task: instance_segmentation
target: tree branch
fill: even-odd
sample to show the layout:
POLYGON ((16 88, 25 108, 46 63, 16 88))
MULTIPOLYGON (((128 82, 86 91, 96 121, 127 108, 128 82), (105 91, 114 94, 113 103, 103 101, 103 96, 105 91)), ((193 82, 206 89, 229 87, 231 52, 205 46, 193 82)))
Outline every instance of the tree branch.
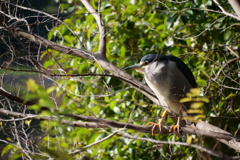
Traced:
POLYGON ((42 37, 35 34, 34 34, 18 29, 14 30, 11 30, 12 34, 18 37, 21 37, 29 40, 37 44, 39 44, 43 46, 48 49, 52 49, 60 52, 69 55, 80 57, 91 60, 94 60, 94 57, 93 57, 91 52, 84 49, 76 49, 62 45, 56 43, 48 40, 42 37))
POLYGON ((124 129, 120 129, 115 131, 114 132, 98 141, 92 143, 86 146, 82 147, 82 149, 79 149, 71 152, 68 154, 78 154, 82 152, 86 149, 103 141, 113 136, 114 135, 121 135, 119 136, 124 137, 130 139, 139 140, 153 143, 158 144, 166 144, 179 145, 183 146, 192 147, 199 150, 203 151, 210 154, 211 155, 224 159, 230 160, 239 159, 240 157, 230 157, 221 153, 214 151, 211 149, 206 148, 198 145, 185 143, 183 142, 179 142, 163 141, 152 139, 151 138, 139 137, 133 136, 124 131, 124 129))
POLYGON ((140 92, 147 96, 150 99, 155 103, 159 105, 160 104, 158 100, 150 88, 146 85, 141 82, 120 69, 107 60, 105 57, 98 53, 99 54, 92 54, 91 52, 84 49, 76 49, 62 45, 56 43, 48 40, 40 36, 21 30, 12 30, 13 35, 20 37, 25 38, 35 43, 40 44, 48 49, 52 49, 60 52, 69 55, 80 57, 87 59, 97 61, 100 66, 108 71, 118 78, 127 83, 131 85, 140 92))
MULTIPOLYGON (((75 119, 77 120, 86 121, 88 122, 83 122, 60 119, 61 124, 77 127, 88 128, 118 128, 131 129, 139 132, 146 133, 152 133, 152 127, 154 126, 138 125, 114 121, 95 117, 91 116, 87 116, 72 114, 61 114, 60 112, 60 115, 75 119)), ((198 122, 195 127, 194 125, 186 127, 181 127, 181 133, 183 134, 187 134, 196 135, 200 137, 207 137, 219 140, 224 143, 230 147, 235 149, 236 151, 240 152, 240 142, 237 142, 237 141, 239 137, 234 136, 227 132, 209 124, 205 122, 198 122)), ((31 114, 26 114, 10 111, 2 108, 1 107, 0 112, 1 115, 10 116, 17 118, 32 119, 40 120, 53 121, 59 121, 59 118, 55 116, 42 116, 31 114)), ((163 125, 161 133, 157 125, 157 127, 154 131, 155 134, 160 134, 169 133, 170 126, 163 125)), ((63 118, 65 117, 60 117, 63 118)))
POLYGON ((216 152, 210 149, 203 147, 202 147, 198 145, 185 143, 183 142, 175 142, 165 141, 161 141, 153 139, 148 138, 140 137, 133 136, 125 132, 120 131, 118 131, 122 133, 122 136, 127 138, 132 139, 144 141, 150 142, 158 144, 169 144, 185 146, 192 147, 205 152, 216 157, 218 157, 222 159, 233 160, 238 160, 240 157, 238 156, 234 157, 230 157, 226 155, 225 155, 222 153, 216 152))
MULTIPOLYGON (((136 125, 107 120, 94 117, 87 116, 83 116, 86 118, 84 118, 85 120, 94 121, 98 120, 98 122, 81 122, 77 121, 65 120, 64 119, 60 120, 61 124, 62 124, 75 127, 90 128, 111 128, 115 126, 118 128, 132 129, 138 131, 140 131, 146 133, 151 133, 151 128, 150 126, 136 125)), ((106 137, 108 138, 112 136, 118 132, 122 132, 121 133, 124 137, 134 139, 142 140, 151 142, 159 144, 169 144, 182 145, 192 147, 201 150, 217 157, 219 157, 225 159, 235 159, 237 158, 227 156, 216 152, 211 150, 197 145, 185 143, 183 142, 171 142, 154 140, 152 139, 132 136, 120 130, 119 130, 106 137)), ((53 116, 49 117, 45 116, 41 116, 32 114, 26 114, 14 112, 8 110, 2 109, 0 109, 0 113, 1 115, 12 116, 17 118, 32 119, 40 120, 53 121, 59 121, 59 117, 53 116)), ((165 132, 169 132, 169 126, 163 126, 163 129, 161 133, 165 132)), ((106 139, 105 137, 104 139, 103 139, 85 147, 82 149, 88 148, 88 146, 91 146, 97 143, 99 143, 106 139)), ((77 150, 75 151, 70 153, 70 154, 74 154, 83 151, 81 150, 77 150)), ((158 132, 160 130, 156 129, 157 133, 158 132)), ((187 127, 182 127, 185 128, 187 127)))
POLYGON ((104 23, 102 19, 101 20, 100 12, 96 12, 96 11, 90 4, 87 0, 81 0, 81 1, 86 8, 94 17, 96 21, 99 28, 100 36, 99 43, 100 41, 99 48, 99 49, 97 53, 95 54, 99 54, 105 58, 106 58, 106 36, 104 23))
MULTIPOLYGON (((136 125, 132 124, 113 121, 90 116, 79 115, 73 114, 64 114, 60 113, 60 115, 72 118, 76 120, 88 121, 86 122, 79 122, 67 120, 62 120, 62 124, 86 128, 123 128, 130 129, 144 133, 151 133, 152 126, 136 125)), ((183 134, 187 134, 196 135, 199 137, 207 137, 215 139, 223 143, 239 152, 240 152, 240 142, 237 141, 240 139, 240 137, 231 135, 231 134, 219 128, 205 122, 200 122, 195 125, 194 127, 193 125, 189 127, 181 127, 181 130, 183 134)), ((7 111, 9 110, 0 109, 0 114, 10 116, 17 117, 15 118, 34 119, 52 121, 56 121, 59 120, 55 117, 42 117, 37 115, 29 114, 24 114, 15 112, 7 111)), ((29 105, 34 105, 35 103, 33 102, 24 100, 11 94, 4 90, 5 89, 0 88, 0 94, 6 97, 19 103, 21 103, 29 105)), ((160 132, 158 127, 157 126, 153 133, 158 134, 169 133, 170 126, 163 126, 162 128, 162 132, 160 132)), ((49 110, 48 107, 41 107, 41 110, 49 110)), ((58 112, 57 109, 56 112, 58 112)))
MULTIPOLYGON (((217 0, 213 0, 215 4, 219 7, 223 14, 228 15, 226 16, 232 17, 238 20, 240 20, 240 17, 238 16, 236 16, 230 13, 226 12, 224 8, 219 4, 217 0)), ((230 0, 229 1, 229 2, 232 6, 233 8, 233 4, 236 5, 236 3, 230 2, 230 0)), ((235 9, 239 9, 240 8, 234 7, 234 11, 235 9)))

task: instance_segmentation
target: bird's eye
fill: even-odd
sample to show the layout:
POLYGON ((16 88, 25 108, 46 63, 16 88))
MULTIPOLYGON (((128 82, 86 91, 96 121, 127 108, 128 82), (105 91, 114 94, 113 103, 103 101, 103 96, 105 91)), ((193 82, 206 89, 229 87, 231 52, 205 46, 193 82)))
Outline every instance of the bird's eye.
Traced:
POLYGON ((150 63, 147 61, 145 61, 144 64, 147 65, 150 63))

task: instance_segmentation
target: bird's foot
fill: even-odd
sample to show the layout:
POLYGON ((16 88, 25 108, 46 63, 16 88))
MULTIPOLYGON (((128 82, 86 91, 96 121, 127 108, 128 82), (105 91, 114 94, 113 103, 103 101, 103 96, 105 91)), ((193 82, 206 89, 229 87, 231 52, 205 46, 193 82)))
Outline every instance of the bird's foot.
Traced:
POLYGON ((153 125, 152 129, 151 132, 152 130, 152 135, 154 135, 154 131, 157 126, 159 127, 159 131, 162 132, 162 124, 163 118, 159 119, 159 122, 158 123, 150 122, 146 124, 149 125, 153 125))
POLYGON ((174 125, 176 126, 171 126, 169 130, 169 132, 173 132, 173 131, 178 133, 179 135, 180 133, 180 125, 174 125))
POLYGON ((146 124, 149 125, 153 125, 152 129, 151 132, 152 130, 152 135, 154 135, 154 130, 158 125, 159 127, 159 131, 162 132, 162 124, 168 113, 168 112, 166 109, 163 113, 162 118, 158 120, 160 121, 158 123, 150 122, 146 124))

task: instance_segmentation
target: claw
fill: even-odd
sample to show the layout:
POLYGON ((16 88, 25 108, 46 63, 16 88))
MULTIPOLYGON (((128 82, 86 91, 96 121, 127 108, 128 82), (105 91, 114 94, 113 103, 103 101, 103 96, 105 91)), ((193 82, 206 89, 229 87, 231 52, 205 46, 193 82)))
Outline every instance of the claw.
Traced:
POLYGON ((161 133, 162 129, 162 123, 166 116, 168 112, 166 111, 168 110, 165 110, 161 119, 160 118, 158 123, 156 123, 150 122, 146 124, 149 125, 153 125, 151 132, 152 130, 152 135, 154 135, 154 131, 157 125, 158 127, 159 125, 159 130, 161 133))
POLYGON ((172 131, 179 133, 177 134, 180 134, 180 125, 181 117, 178 117, 178 120, 176 125, 175 126, 171 126, 169 130, 169 132, 173 132, 172 131))
POLYGON ((174 126, 171 126, 169 130, 169 132, 173 132, 172 131, 176 132, 176 130, 179 135, 180 133, 180 126, 178 125, 174 126))

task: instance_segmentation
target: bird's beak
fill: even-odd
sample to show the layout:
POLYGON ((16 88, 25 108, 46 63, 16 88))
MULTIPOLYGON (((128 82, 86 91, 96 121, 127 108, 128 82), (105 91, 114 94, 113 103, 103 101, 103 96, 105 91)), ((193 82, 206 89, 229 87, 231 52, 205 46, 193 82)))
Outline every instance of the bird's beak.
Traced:
POLYGON ((124 70, 135 70, 142 69, 140 68, 144 65, 142 64, 136 64, 125 68, 124 70))

